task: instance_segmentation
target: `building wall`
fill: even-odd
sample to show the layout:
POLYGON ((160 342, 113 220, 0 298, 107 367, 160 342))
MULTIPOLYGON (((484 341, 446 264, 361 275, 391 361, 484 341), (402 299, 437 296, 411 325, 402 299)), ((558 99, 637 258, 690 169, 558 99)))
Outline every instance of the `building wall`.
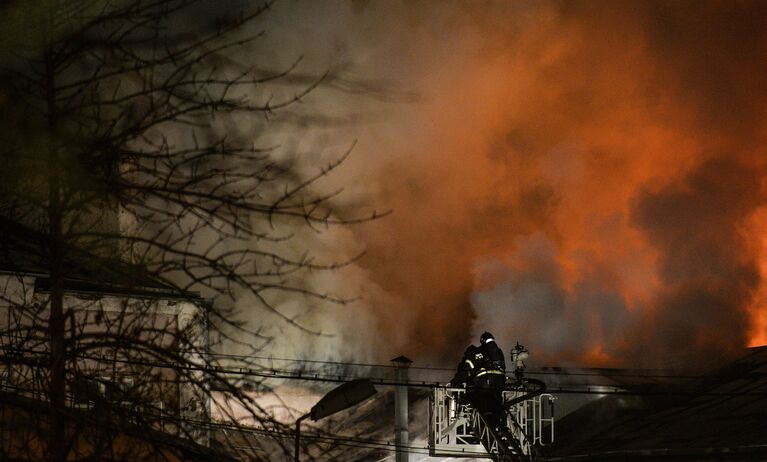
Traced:
MULTIPOLYGON (((184 424, 183 419, 203 423, 209 416, 206 374, 193 366, 204 366, 207 353, 207 335, 201 301, 182 297, 110 294, 106 291, 67 292, 64 300, 68 348, 68 396, 70 405, 79 408, 107 405, 127 410, 157 429, 191 437, 199 442, 208 438, 199 425, 184 424)), ((0 366, 0 384, 2 389, 37 398, 45 398, 45 362, 49 345, 46 339, 49 293, 34 290, 36 275, 7 275, 0 275, 0 346, 3 356, 0 366)))

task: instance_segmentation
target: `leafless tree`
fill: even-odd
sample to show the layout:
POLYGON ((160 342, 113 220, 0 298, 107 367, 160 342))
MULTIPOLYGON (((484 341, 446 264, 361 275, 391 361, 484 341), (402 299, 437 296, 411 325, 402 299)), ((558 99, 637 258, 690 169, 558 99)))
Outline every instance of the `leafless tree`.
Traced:
MULTIPOLYGON (((7 382, 13 397, 39 398, 51 405, 46 412, 19 414, 41 417, 29 437, 27 460, 43 457, 59 462, 78 456, 87 459, 135 459, 155 447, 154 439, 135 432, 136 428, 171 429, 179 435, 199 440, 199 429, 183 410, 213 399, 222 401, 221 410, 236 409, 265 430, 281 433, 288 430, 218 368, 209 353, 209 339, 228 338, 257 348, 267 340, 256 327, 237 321, 231 301, 239 293, 247 293, 293 329, 317 333, 271 305, 271 292, 293 294, 322 302, 342 303, 346 300, 307 289, 301 281, 307 271, 335 270, 351 261, 314 262, 309 249, 296 255, 290 233, 298 224, 316 229, 371 220, 377 213, 350 214, 333 206, 338 191, 325 192, 315 184, 344 161, 347 151, 328 164, 309 166, 258 142, 268 130, 268 117, 290 108, 333 77, 298 75, 295 64, 276 71, 269 63, 243 61, 239 52, 261 39, 259 20, 272 3, 249 4, 250 10, 220 15, 214 24, 194 22, 195 12, 206 4, 197 0, 53 1, 9 3, 2 12, 3 30, 0 81, 1 196, 6 318, 3 335, 7 382), (234 130, 236 120, 247 120, 248 130, 234 130), (81 409, 71 406, 79 400, 90 404, 81 409), (194 313, 177 306, 196 306, 194 313)), ((267 457, 273 447, 252 452, 254 458, 267 457)), ((20 457, 19 447, 6 448, 6 457, 20 457)), ((278 438, 267 444, 287 447, 278 438)))

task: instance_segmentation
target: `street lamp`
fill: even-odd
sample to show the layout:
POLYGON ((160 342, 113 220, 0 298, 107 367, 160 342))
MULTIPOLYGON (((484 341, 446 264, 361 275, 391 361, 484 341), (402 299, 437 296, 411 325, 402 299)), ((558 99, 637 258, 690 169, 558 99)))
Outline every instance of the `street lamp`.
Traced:
POLYGON ((316 421, 356 405, 369 398, 374 395, 377 391, 370 380, 366 379, 358 379, 343 384, 332 390, 328 393, 316 404, 311 408, 310 412, 298 418, 295 424, 296 428, 295 433, 295 450, 294 461, 299 462, 299 457, 300 423, 310 416, 313 421, 316 421))

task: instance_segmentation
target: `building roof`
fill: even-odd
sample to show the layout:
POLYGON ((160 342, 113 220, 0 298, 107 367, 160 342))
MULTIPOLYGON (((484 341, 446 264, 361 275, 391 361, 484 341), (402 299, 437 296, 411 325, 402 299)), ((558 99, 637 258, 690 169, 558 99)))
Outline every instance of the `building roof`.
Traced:
MULTIPOLYGON (((200 299, 198 294, 179 290, 149 273, 143 268, 115 258, 107 257, 71 246, 66 246, 64 253, 64 266, 66 270, 65 290, 69 292, 130 296, 193 299, 200 299)), ((50 290, 49 269, 49 239, 47 235, 9 219, 0 217, 0 273, 35 276, 35 291, 46 292, 50 290)))
POLYGON ((625 386, 629 394, 606 396, 570 414, 557 423, 557 442, 547 451, 552 460, 622 460, 633 459, 656 460, 716 460, 767 459, 767 347, 750 348, 743 357, 697 380, 692 380, 685 384, 673 383, 666 385, 655 384, 651 393, 625 386))

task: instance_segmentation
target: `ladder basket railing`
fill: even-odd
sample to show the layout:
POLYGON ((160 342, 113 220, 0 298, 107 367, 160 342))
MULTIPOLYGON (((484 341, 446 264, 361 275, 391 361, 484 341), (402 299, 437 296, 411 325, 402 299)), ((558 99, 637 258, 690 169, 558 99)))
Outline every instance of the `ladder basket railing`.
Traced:
POLYGON ((503 394, 506 405, 506 429, 494 429, 487 425, 482 417, 468 402, 466 388, 435 387, 430 398, 429 448, 432 456, 455 457, 487 457, 492 453, 513 456, 512 459, 503 458, 499 460, 531 460, 537 446, 546 446, 552 444, 554 437, 554 395, 541 393, 544 389, 530 390, 530 384, 526 383, 516 388, 509 387, 503 394))

